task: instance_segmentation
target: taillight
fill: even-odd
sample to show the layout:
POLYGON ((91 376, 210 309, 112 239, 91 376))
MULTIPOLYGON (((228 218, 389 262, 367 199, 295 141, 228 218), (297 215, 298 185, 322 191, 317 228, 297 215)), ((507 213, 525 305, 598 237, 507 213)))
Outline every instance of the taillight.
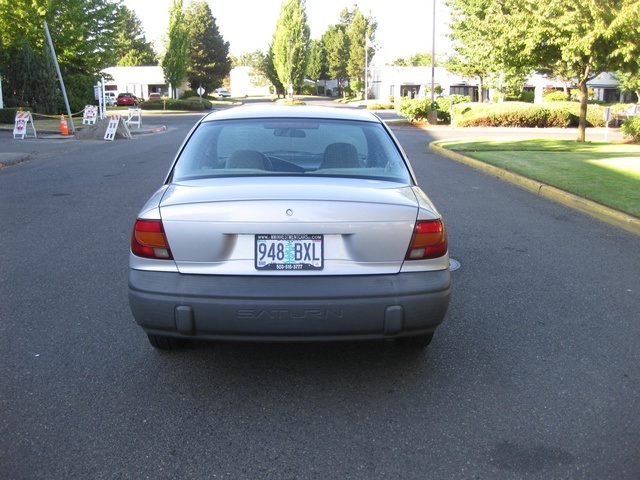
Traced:
POLYGON ((445 255, 448 249, 448 241, 445 227, 442 220, 434 220, 418 221, 415 227, 410 246, 405 257, 406 260, 416 260, 436 258, 445 255))
POLYGON ((173 259, 169 245, 165 235, 161 220, 147 220, 137 219, 132 233, 131 244, 131 249, 133 254, 140 257, 156 259, 164 259, 169 260, 173 259))

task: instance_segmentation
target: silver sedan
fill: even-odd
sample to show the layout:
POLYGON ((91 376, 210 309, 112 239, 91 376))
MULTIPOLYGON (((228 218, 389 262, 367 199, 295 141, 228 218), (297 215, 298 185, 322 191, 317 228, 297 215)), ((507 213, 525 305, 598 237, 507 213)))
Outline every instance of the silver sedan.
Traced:
POLYGON ((129 297, 132 314, 155 348, 174 349, 190 339, 245 341, 323 341, 392 339, 405 346, 426 347, 446 314, 451 293, 447 235, 441 215, 417 184, 407 157, 389 129, 375 114, 361 110, 345 108, 246 106, 210 113, 191 130, 177 155, 164 182, 139 213, 131 238, 129 297))

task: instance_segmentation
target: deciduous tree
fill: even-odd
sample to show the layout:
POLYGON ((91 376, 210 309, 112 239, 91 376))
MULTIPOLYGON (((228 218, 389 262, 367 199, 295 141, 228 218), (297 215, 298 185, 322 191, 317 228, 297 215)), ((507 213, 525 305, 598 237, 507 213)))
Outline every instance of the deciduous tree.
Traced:
POLYGON ((280 83, 287 86, 292 86, 294 90, 299 90, 303 83, 307 65, 310 34, 305 7, 305 0, 285 0, 282 4, 280 14, 273 37, 270 50, 272 58, 272 63, 280 83))
POLYGON ((317 93, 317 82, 320 80, 328 80, 328 68, 325 49, 322 40, 311 40, 309 58, 307 69, 307 78, 314 81, 316 84, 316 95, 317 93))
POLYGON ((323 44, 325 45, 327 58, 328 74, 330 78, 336 79, 340 93, 348 80, 347 67, 347 63, 349 48, 348 38, 346 34, 346 29, 344 24, 338 24, 329 27, 322 37, 323 44))
POLYGON ((167 50, 162 61, 162 66, 165 78, 170 84, 173 91, 171 96, 175 97, 176 88, 179 88, 186 76, 189 63, 189 36, 184 19, 183 4, 182 0, 174 0, 170 10, 170 14, 168 32, 168 41, 167 50))

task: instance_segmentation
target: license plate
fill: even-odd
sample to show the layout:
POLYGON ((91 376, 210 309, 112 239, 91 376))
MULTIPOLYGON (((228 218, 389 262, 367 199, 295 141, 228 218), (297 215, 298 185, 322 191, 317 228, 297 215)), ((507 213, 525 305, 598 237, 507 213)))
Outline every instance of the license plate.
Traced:
POLYGON ((255 268, 259 270, 321 270, 323 266, 323 235, 297 235, 281 234, 255 235, 255 268))

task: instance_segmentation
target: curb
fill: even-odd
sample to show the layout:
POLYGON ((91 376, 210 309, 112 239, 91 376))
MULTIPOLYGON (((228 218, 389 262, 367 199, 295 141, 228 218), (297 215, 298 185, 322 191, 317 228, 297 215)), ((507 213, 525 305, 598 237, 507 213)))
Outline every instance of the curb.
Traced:
POLYGON ((0 153, 0 169, 10 166, 17 165, 21 163, 29 161, 32 157, 28 154, 0 153))
POLYGON ((600 220, 640 236, 640 218, 615 210, 600 204, 535 180, 530 179, 461 154, 430 143, 429 148, 439 155, 458 161, 474 168, 496 176, 538 195, 552 200, 587 214, 600 220))

